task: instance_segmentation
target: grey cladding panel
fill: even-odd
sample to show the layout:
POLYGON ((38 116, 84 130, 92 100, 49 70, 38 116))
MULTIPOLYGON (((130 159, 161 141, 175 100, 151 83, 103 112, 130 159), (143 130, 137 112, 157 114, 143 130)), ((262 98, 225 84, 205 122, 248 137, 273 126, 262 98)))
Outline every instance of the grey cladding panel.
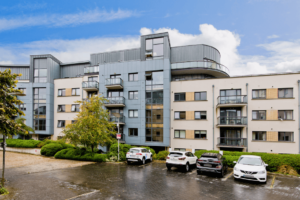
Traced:
POLYGON ((20 74, 22 74, 22 76, 17 79, 21 80, 29 80, 29 67, 25 68, 19 67, 21 68, 17 67, 12 67, 6 66, 8 67, 2 66, 0 67, 0 71, 5 71, 7 69, 11 69, 11 73, 20 74))
POLYGON ((47 68, 47 58, 41 58, 37 59, 38 58, 34 59, 34 68, 47 68))
POLYGON ((62 66, 61 69, 61 78, 70 77, 75 77, 79 75, 84 75, 84 69, 85 67, 89 67, 91 65, 89 64, 82 64, 78 65, 74 65, 62 66))

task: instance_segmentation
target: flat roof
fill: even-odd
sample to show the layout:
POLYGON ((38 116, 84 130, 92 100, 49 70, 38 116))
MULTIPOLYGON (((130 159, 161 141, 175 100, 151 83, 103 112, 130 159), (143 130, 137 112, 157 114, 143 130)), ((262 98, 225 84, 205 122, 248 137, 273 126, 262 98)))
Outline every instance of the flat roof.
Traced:
POLYGON ((31 66, 28 64, 0 64, 0 67, 5 67, 20 68, 28 68, 31 66))
POLYGON ((63 63, 59 64, 62 66, 66 65, 70 65, 83 64, 90 63, 90 60, 85 60, 87 61, 81 61, 73 62, 63 63))

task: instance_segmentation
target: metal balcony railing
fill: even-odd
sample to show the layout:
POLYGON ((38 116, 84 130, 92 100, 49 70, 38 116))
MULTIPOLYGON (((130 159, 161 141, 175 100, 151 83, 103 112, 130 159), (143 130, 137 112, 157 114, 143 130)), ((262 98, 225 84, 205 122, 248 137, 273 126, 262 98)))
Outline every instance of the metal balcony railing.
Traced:
POLYGON ((247 95, 236 95, 232 96, 219 96, 218 99, 218 104, 247 104, 247 95))
POLYGON ((86 81, 82 82, 82 88, 97 88, 98 89, 99 87, 99 83, 96 81, 86 81))
POLYGON ((109 100, 104 103, 105 104, 125 104, 125 98, 123 97, 106 97, 107 100, 109 100))
POLYGON ((231 138, 223 137, 219 137, 218 140, 218 145, 220 146, 224 146, 241 147, 246 147, 247 145, 247 138, 231 138))
POLYGON ((108 86, 119 85, 123 86, 123 80, 120 78, 108 78, 107 80, 106 78, 105 85, 108 86))
POLYGON ((113 115, 110 115, 109 121, 112 122, 118 123, 118 119, 119 121, 119 123, 125 123, 125 117, 122 113, 119 119, 113 115))
POLYGON ((233 117, 222 116, 218 117, 218 125, 247 125, 247 117, 233 117))

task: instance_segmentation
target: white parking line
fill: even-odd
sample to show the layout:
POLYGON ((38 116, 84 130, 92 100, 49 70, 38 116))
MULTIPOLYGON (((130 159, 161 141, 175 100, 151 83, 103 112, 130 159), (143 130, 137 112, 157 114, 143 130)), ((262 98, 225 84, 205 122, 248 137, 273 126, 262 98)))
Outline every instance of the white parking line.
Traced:
POLYGON ((270 188, 273 189, 275 181, 276 176, 274 174, 270 188))
POLYGON ((95 190, 95 191, 83 194, 76 196, 65 200, 70 200, 80 197, 84 196, 98 192, 100 190, 95 190))
POLYGON ((161 170, 166 170, 168 168, 165 168, 161 170))
POLYGON ((223 177, 222 181, 226 181, 227 179, 233 175, 233 172, 232 172, 224 178, 223 177))

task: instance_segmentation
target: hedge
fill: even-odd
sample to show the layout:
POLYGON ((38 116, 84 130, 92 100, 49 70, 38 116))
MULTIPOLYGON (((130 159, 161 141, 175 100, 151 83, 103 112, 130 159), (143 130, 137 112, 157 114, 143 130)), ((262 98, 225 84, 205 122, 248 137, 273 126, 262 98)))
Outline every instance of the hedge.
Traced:
MULTIPOLYGON (((119 143, 119 160, 121 161, 125 161, 126 159, 126 154, 132 146, 128 144, 123 144, 119 143)), ((113 143, 110 147, 110 151, 107 155, 108 159, 112 159, 111 158, 114 160, 117 160, 118 154, 118 143, 113 143)))
MULTIPOLYGON (((299 172, 300 172, 300 155, 298 154, 272 154, 266 153, 246 152, 241 152, 223 151, 223 154, 226 159, 226 163, 227 163, 229 167, 233 167, 235 165, 232 161, 237 161, 240 156, 243 155, 253 155, 260 156, 265 163, 268 164, 267 170, 272 172, 277 171, 279 167, 283 165, 287 165, 292 167, 299 172)), ((212 151, 200 150, 196 152, 195 153, 195 154, 199 159, 203 153, 211 152, 212 153, 219 153, 219 151, 212 151)))
POLYGON ((30 140, 14 139, 8 139, 6 140, 7 146, 7 147, 11 147, 28 148, 37 148, 37 147, 41 142, 42 141, 34 140, 30 140))
POLYGON ((57 141, 51 140, 46 139, 44 140, 43 141, 39 143, 38 147, 41 148, 45 145, 52 143, 54 143, 62 145, 64 149, 69 148, 73 148, 74 146, 70 144, 66 144, 64 140, 55 140, 57 141))
POLYGON ((153 156, 155 157, 152 157, 156 160, 166 160, 166 158, 169 154, 169 151, 161 151, 157 154, 153 156))
POLYGON ((53 156, 59 151, 63 149, 63 146, 61 144, 55 143, 49 143, 51 144, 44 145, 41 149, 41 155, 49 156, 53 156))
POLYGON ((55 158, 60 159, 68 159, 73 160, 88 161, 101 162, 105 162, 107 158, 107 155, 105 154, 100 154, 94 153, 77 148, 68 148, 57 152, 54 156, 55 158))

